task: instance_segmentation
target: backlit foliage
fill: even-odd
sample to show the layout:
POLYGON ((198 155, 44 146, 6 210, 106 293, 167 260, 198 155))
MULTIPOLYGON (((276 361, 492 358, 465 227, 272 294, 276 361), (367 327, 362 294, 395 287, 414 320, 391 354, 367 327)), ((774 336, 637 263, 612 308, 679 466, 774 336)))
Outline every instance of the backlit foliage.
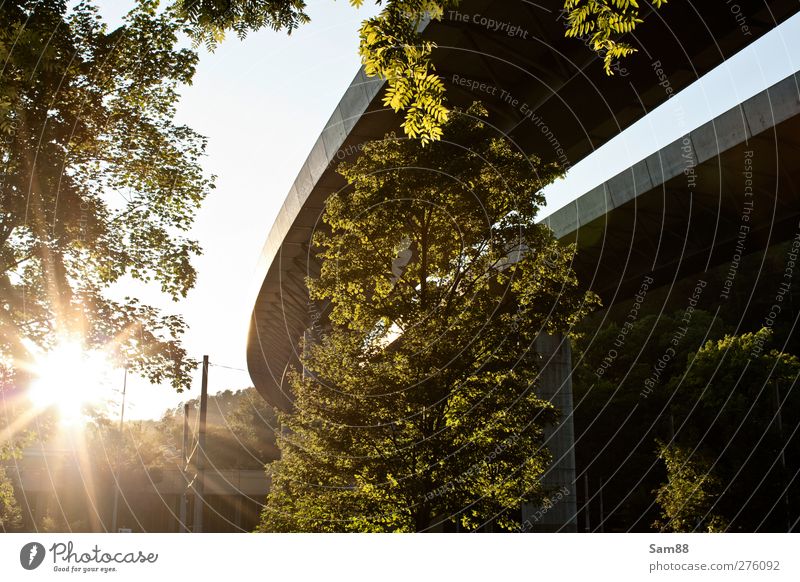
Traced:
MULTIPOLYGON (((637 51, 631 44, 619 40, 623 35, 633 32, 638 24, 642 23, 639 4, 634 0, 565 0, 564 8, 567 14, 568 29, 565 36, 572 37, 588 37, 592 49, 603 57, 606 74, 613 75, 612 66, 615 61, 628 56, 637 51)), ((649 0, 656 10, 666 4, 667 0, 649 0)))
POLYGON ((444 137, 423 147, 419 140, 391 137, 367 145, 358 159, 338 168, 351 186, 328 199, 324 215, 325 228, 314 234, 314 246, 322 267, 318 278, 308 280, 312 299, 329 306, 326 324, 308 331, 302 370, 290 375, 295 410, 281 416, 281 459, 268 466, 273 485, 262 518, 263 531, 422 531, 446 525, 474 531, 489 524, 504 530, 519 528, 518 511, 522 503, 540 503, 548 493, 539 481, 551 460, 544 438, 544 428, 557 420, 559 412, 538 394, 541 359, 533 346, 539 333, 566 332, 597 300, 581 291, 571 265, 575 249, 559 245, 548 228, 535 222, 543 187, 561 174, 557 168, 516 150, 485 122, 486 110, 477 105, 466 111, 454 110, 444 127, 444 137))
MULTIPOLYGON (((380 14, 363 22, 359 34, 359 52, 367 75, 387 80, 387 88, 383 100, 384 105, 404 114, 403 129, 409 137, 421 139, 423 145, 441 138, 443 124, 447 121, 449 113, 443 81, 437 73, 432 60, 435 44, 422 38, 421 27, 427 20, 441 20, 447 11, 458 7, 461 0, 374 0, 384 8, 380 14)), ((178 13, 187 21, 194 39, 212 49, 224 39, 226 31, 232 31, 242 38, 250 31, 265 28, 290 32, 309 21, 304 0, 177 0, 178 13)), ((603 57, 606 73, 612 74, 612 63, 636 50, 618 39, 623 35, 633 31, 639 20, 639 7, 635 0, 566 0, 564 6, 569 27, 565 35, 572 37, 591 35, 591 47, 603 57)), ((349 0, 352 6, 361 7, 364 0, 349 0)), ((667 0, 650 0, 657 9, 667 0)))

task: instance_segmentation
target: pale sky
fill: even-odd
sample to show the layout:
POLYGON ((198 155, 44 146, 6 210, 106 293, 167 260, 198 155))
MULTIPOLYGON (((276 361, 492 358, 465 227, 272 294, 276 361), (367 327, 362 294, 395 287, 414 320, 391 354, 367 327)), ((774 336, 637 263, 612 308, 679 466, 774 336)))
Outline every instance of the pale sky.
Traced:
POLYGON ((800 13, 798 13, 671 98, 573 167, 565 179, 545 189, 548 206, 539 213, 542 218, 665 146, 759 92, 785 78, 800 69, 800 13))
MULTIPOLYGON (((193 86, 184 89, 177 118, 210 139, 204 166, 218 177, 216 187, 198 214, 193 234, 201 243, 206 253, 195 262, 200 277, 186 300, 173 304, 154 290, 140 285, 127 289, 145 301, 183 315, 191 327, 184 340, 189 353, 198 360, 207 353, 213 363, 239 369, 210 368, 210 393, 252 386, 245 363, 245 344, 258 258, 274 218, 317 137, 358 69, 357 32, 361 20, 376 10, 371 4, 358 11, 342 0, 319 0, 310 2, 311 23, 289 36, 267 30, 250 36, 244 41, 231 37, 214 54, 202 54, 193 86)), ((737 103, 796 71, 800 47, 800 15, 797 15, 676 96, 571 170, 569 177, 546 190, 549 205, 542 217, 737 103)), ((139 379, 129 379, 126 418, 158 418, 164 410, 199 394, 199 370, 195 384, 189 395, 177 395, 166 387, 151 386, 139 379)), ((128 0, 103 1, 103 11, 114 18, 131 6, 128 0)))
MULTIPOLYGON (((164 298, 155 287, 133 285, 124 290, 147 302, 182 315, 191 327, 183 340, 190 354, 198 360, 208 353, 212 362, 245 370, 246 333, 252 306, 248 299, 254 287, 255 267, 268 232, 298 172, 329 117, 360 65, 357 32, 362 20, 377 11, 373 4, 354 10, 345 0, 311 2, 308 11, 313 21, 290 35, 266 31, 253 34, 243 41, 231 36, 213 54, 202 52, 193 86, 184 88, 176 119, 209 138, 208 154, 203 163, 205 168, 218 176, 216 186, 197 215, 193 236, 201 242, 205 254, 194 262, 199 274, 197 284, 185 300, 176 304, 164 298)), ((126 418, 158 418, 165 409, 199 395, 199 369, 196 381, 189 395, 177 395, 168 387, 150 386, 146 381, 129 378, 126 418)), ((247 372, 214 367, 210 368, 209 392, 250 387, 252 383, 247 372)), ((130 8, 130 0, 102 0, 102 10, 110 18, 116 18, 130 8)))

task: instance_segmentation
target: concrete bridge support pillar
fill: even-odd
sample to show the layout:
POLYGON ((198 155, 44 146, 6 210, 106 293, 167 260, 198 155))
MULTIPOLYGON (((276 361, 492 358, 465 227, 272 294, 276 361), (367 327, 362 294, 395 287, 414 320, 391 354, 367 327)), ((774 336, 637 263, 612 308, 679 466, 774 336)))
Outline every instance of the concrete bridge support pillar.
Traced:
POLYGON ((552 335, 542 334, 536 339, 535 348, 541 359, 541 369, 538 393, 540 397, 553 403, 560 414, 559 424, 545 431, 546 444, 554 460, 542 480, 547 493, 547 502, 540 506, 525 503, 522 508, 523 531, 540 532, 577 532, 577 522, 573 412, 572 387, 572 360, 569 339, 562 335, 552 335))

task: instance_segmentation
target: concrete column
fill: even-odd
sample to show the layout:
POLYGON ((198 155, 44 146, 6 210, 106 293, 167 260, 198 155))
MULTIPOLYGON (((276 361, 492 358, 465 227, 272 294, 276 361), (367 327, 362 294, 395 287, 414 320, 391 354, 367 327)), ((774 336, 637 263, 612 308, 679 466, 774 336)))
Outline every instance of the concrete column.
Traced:
POLYGON ((548 501, 543 505, 523 504, 522 511, 523 531, 550 532, 556 531, 577 532, 576 507, 574 437, 572 387, 572 371, 571 350, 568 338, 564 336, 541 334, 535 342, 535 348, 541 359, 538 392, 539 397, 552 402, 560 415, 559 423, 545 431, 546 444, 553 458, 552 464, 542 478, 548 501))
MULTIPOLYGON (((234 523, 237 528, 242 528, 242 505, 243 499, 241 495, 236 495, 232 498, 233 500, 235 513, 234 516, 234 523)), ((241 474, 239 474, 239 478, 241 479, 241 474)))

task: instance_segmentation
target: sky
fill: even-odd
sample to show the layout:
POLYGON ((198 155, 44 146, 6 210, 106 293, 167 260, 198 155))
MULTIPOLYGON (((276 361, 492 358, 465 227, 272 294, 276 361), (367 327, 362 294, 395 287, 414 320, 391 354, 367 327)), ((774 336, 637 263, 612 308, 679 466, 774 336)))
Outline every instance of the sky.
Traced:
MULTIPOLYGON (((202 52, 193 85, 183 89, 176 120, 209 137, 208 155, 202 163, 209 172, 217 175, 216 187, 198 213, 192 235, 200 241, 205 253, 194 262, 199 276, 195 287, 179 304, 168 301, 155 287, 126 283, 124 291, 164 310, 182 315, 191 327, 183 341, 191 357, 199 360, 206 353, 214 363, 236 369, 211 366, 209 374, 209 393, 253 386, 246 369, 245 354, 246 336, 252 305, 245 300, 256 286, 256 264, 269 230, 299 170, 328 119, 358 69, 358 29, 362 20, 376 12, 374 5, 354 10, 347 1, 311 1, 308 11, 313 21, 289 35, 266 30, 250 35, 243 41, 231 36, 213 53, 202 52)), ((146 381, 128 376, 126 419, 159 417, 163 411, 199 394, 199 370, 191 391, 180 396, 166 386, 152 386, 146 381)), ((131 0, 104 0, 100 4, 106 18, 113 24, 131 7, 131 0)), ((124 374, 120 370, 116 382, 121 387, 124 374)))
MULTIPOLYGON (((271 31, 256 32, 243 41, 232 37, 213 53, 202 52, 194 84, 184 89, 176 118, 210 139, 204 166, 217 176, 217 186, 197 215, 193 234, 205 249, 204 255, 194 262, 199 274, 196 287, 179 303, 171 303, 155 289, 131 283, 124 291, 165 310, 182 315, 191 327, 183 340, 191 356, 199 360, 205 353, 210 356, 209 393, 252 386, 246 370, 245 343, 252 305, 248 301, 258 283, 257 261, 271 225, 309 151, 359 67, 357 31, 361 21, 376 11, 368 2, 360 11, 342 1, 312 1, 308 11, 313 21, 289 36, 271 31)), ((545 189, 549 205, 540 213, 542 217, 750 96, 796 71, 800 54, 800 15, 797 15, 656 109, 571 170, 566 179, 545 189)), ((199 370, 191 391, 180 396, 166 386, 151 386, 144 380, 128 377, 126 418, 154 418, 188 398, 199 396, 199 370)), ((129 0, 103 0, 102 9, 112 23, 131 5, 129 0)), ((122 371, 116 381, 121 387, 122 371)))
POLYGON ((553 184, 544 190, 549 205, 538 214, 543 218, 588 191, 689 132, 800 69, 800 12, 681 91, 573 167, 565 179, 553 184))

